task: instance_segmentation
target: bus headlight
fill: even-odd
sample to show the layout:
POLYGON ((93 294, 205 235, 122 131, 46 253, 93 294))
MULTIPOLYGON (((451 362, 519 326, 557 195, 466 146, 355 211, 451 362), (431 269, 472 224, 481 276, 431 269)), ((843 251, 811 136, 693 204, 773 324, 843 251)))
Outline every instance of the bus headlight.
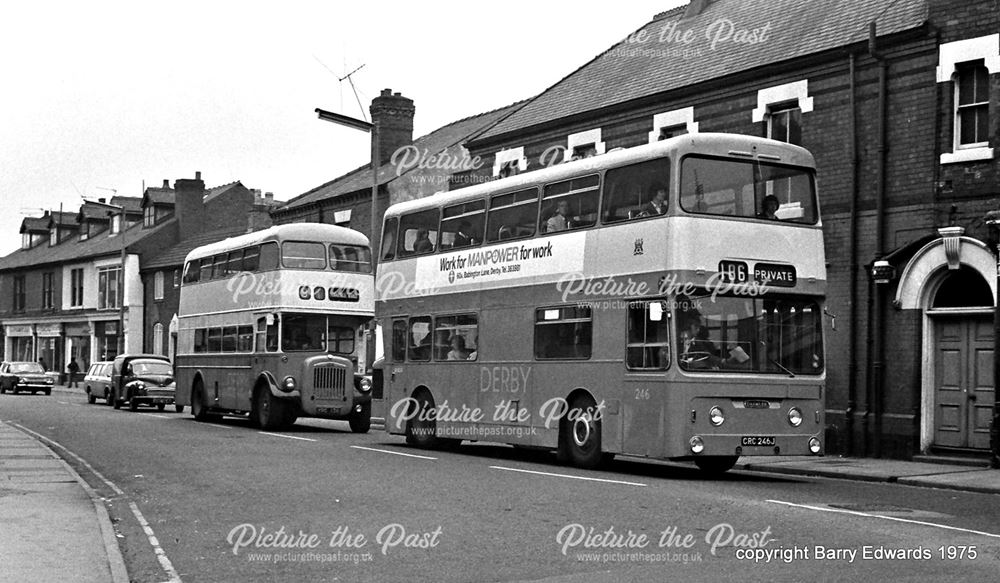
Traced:
POLYGON ((365 376, 361 376, 363 377, 358 378, 356 382, 357 389, 362 393, 366 393, 370 391, 372 387, 372 382, 370 378, 365 376))
POLYGON ((709 420, 713 426, 720 426, 724 423, 725 419, 722 409, 715 405, 710 411, 710 415, 709 420))
POLYGON ((283 379, 281 386, 281 390, 288 392, 294 391, 296 388, 296 381, 292 376, 288 376, 283 379))
POLYGON ((788 412, 787 416, 789 422, 793 427, 797 427, 801 425, 802 421, 802 415, 800 410, 796 407, 792 407, 788 412))
POLYGON ((815 437, 811 437, 808 443, 810 452, 814 454, 819 454, 821 449, 821 444, 819 439, 815 437))
POLYGON ((704 442, 700 436, 693 436, 689 442, 691 451, 696 454, 701 453, 704 449, 704 442))

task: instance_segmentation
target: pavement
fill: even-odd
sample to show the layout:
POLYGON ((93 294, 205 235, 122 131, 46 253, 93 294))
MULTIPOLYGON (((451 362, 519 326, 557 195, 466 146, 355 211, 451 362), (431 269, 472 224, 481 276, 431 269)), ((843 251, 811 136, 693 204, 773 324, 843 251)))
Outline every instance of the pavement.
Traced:
MULTIPOLYGON (((0 581, 18 581, 24 583, 59 581, 129 583, 128 575, 104 501, 74 470, 40 439, 14 425, 0 421, 0 525, 0 581)), ((1000 495, 1000 470, 962 465, 868 458, 820 457, 773 457, 743 456, 735 468, 756 472, 890 483, 1000 495)), ((83 394, 81 389, 56 386, 53 391, 83 394)))

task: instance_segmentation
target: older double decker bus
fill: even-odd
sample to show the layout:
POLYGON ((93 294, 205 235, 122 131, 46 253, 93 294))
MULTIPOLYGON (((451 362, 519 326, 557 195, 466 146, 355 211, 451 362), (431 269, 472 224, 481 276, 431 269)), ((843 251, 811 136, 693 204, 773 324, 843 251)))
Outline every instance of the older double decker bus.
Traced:
POLYGON ((756 137, 708 133, 684 135, 392 206, 385 217, 375 304, 385 335, 385 379, 389 409, 386 429, 426 448, 467 439, 554 449, 562 460, 590 468, 616 454, 694 462, 707 472, 726 472, 741 455, 820 455, 823 450, 825 365, 823 335, 825 261, 812 155, 801 147, 756 137))
POLYGON ((325 224, 294 224, 278 226, 197 248, 187 255, 181 284, 175 369, 178 405, 190 405, 196 419, 205 420, 224 415, 248 415, 255 424, 268 429, 289 425, 299 416, 349 420, 353 432, 368 432, 371 418, 371 380, 365 373, 365 329, 374 316, 373 278, 368 238, 350 229, 325 224))

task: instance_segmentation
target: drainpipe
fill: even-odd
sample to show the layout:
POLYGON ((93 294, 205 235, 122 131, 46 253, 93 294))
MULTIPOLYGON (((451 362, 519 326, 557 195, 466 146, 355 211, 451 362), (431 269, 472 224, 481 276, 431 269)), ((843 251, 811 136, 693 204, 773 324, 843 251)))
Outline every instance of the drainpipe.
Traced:
POLYGON ((850 306, 849 325, 849 353, 848 398, 846 410, 847 455, 851 456, 855 455, 854 418, 857 405, 857 328, 858 310, 857 306, 858 296, 857 292, 858 278, 857 243, 858 224, 857 219, 857 205, 859 193, 857 147, 856 100, 856 55, 852 52, 849 56, 849 71, 850 99, 849 148, 851 176, 849 255, 849 302, 850 306))
MULTIPOLYGON (((996 305, 994 309, 994 353, 993 366, 995 399, 993 405, 993 414, 990 432, 991 467, 995 469, 1000 468, 1000 359, 995 356, 1000 353, 1000 305, 996 305)), ((985 222, 989 226, 990 242, 996 251, 998 260, 997 265, 997 289, 1000 294, 1000 210, 994 210, 986 213, 985 222)))
MULTIPOLYGON (((886 146, 887 124, 887 60, 877 51, 876 38, 876 25, 874 21, 869 24, 869 54, 878 64, 878 115, 876 195, 875 258, 879 260, 884 254, 884 200, 885 194, 887 157, 886 146)), ((881 440, 883 433, 884 378, 883 364, 884 358, 884 337, 883 306, 884 302, 882 286, 874 285, 873 309, 872 316, 873 337, 871 358, 872 386, 872 400, 868 403, 872 410, 874 423, 873 436, 873 453, 875 457, 882 457, 881 440)))

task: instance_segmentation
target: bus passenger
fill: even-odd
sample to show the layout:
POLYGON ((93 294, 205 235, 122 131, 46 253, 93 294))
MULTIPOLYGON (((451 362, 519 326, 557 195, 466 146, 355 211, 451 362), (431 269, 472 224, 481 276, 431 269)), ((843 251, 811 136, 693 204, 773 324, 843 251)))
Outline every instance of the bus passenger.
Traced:
POLYGON ((429 233, 427 229, 418 229, 416 235, 416 239, 413 246, 414 253, 418 254, 432 252, 434 249, 433 243, 429 239, 429 233))
POLYGON ((762 210, 758 217, 761 218, 773 220, 780 220, 776 215, 776 212, 780 206, 780 203, 777 197, 773 195, 769 195, 764 198, 762 206, 762 210))
POLYGON ((461 221, 452 246, 454 248, 458 248, 473 245, 476 243, 476 236, 472 233, 471 224, 467 221, 461 221))
POLYGON ((572 229, 572 223, 569 217, 569 203, 565 200, 560 200, 557 204, 555 214, 546 221, 546 232, 555 232, 572 229))
POLYGON ((451 349, 447 355, 447 360, 468 360, 469 354, 466 348, 464 336, 456 335, 451 338, 451 349))

